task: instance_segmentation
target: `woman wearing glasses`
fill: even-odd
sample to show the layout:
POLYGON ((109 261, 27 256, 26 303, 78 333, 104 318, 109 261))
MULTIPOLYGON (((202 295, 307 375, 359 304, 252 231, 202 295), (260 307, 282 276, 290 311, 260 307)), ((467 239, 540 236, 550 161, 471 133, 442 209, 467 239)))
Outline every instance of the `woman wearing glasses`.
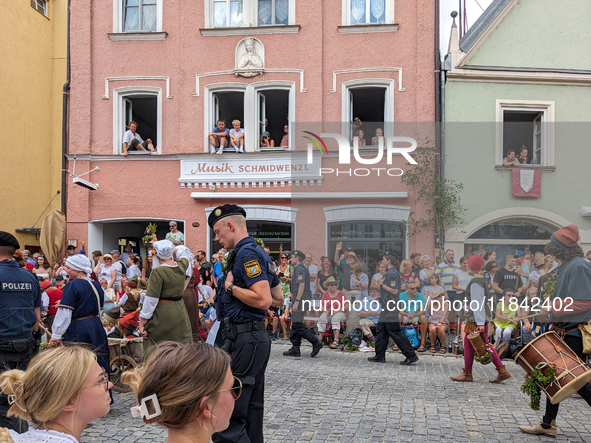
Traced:
POLYGON ((230 356, 219 348, 202 343, 185 343, 163 342, 156 347, 143 367, 124 374, 124 382, 130 384, 139 404, 132 411, 133 416, 141 416, 146 424, 158 423, 168 429, 168 443, 195 442, 210 442, 213 434, 225 430, 229 426, 235 402, 240 396, 242 389, 241 381, 233 375, 230 366, 230 356))
POLYGON ((16 370, 6 371, 0 375, 0 387, 3 393, 7 395, 11 406, 7 414, 32 422, 35 427, 22 434, 10 430, 11 438, 17 443, 40 442, 63 443, 76 443, 80 440, 82 432, 91 421, 106 415, 109 411, 111 399, 108 391, 112 387, 104 370, 98 365, 95 354, 82 346, 67 346, 41 352, 31 360, 26 371, 16 370))

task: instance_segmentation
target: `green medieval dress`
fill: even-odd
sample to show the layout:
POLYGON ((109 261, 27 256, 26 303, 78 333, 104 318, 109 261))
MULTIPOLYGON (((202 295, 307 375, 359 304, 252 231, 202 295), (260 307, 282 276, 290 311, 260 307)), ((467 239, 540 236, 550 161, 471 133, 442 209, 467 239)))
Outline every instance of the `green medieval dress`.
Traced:
POLYGON ((185 257, 176 262, 179 266, 173 267, 163 265, 152 270, 147 286, 146 297, 152 297, 160 300, 152 316, 147 322, 145 326, 148 337, 144 342, 144 352, 161 341, 192 342, 193 340, 189 317, 182 298, 184 288, 186 271, 190 263, 185 257))

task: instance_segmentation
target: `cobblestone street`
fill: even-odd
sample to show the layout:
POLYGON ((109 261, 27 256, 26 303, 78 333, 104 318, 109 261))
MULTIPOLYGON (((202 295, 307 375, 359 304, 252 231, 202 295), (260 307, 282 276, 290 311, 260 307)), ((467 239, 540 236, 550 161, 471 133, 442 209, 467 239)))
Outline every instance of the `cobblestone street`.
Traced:
MULTIPOLYGON (((516 424, 537 424, 544 411, 532 411, 528 405, 528 399, 519 389, 524 372, 510 361, 505 362, 513 378, 495 386, 487 382, 496 376, 494 365, 474 365, 475 383, 453 383, 448 376, 460 374, 463 364, 462 358, 435 356, 422 354, 418 363, 410 367, 400 367, 401 353, 388 353, 386 364, 366 362, 371 352, 347 353, 324 348, 316 359, 309 359, 309 349, 303 346, 301 361, 282 357, 282 352, 288 348, 286 342, 274 342, 267 372, 265 430, 265 442, 476 442, 536 442, 553 441, 550 437, 529 436, 520 432, 516 424)), ((141 420, 132 418, 129 409, 134 403, 133 395, 115 393, 116 403, 108 416, 95 422, 83 433, 82 442, 166 442, 166 431, 159 427, 145 425, 141 420)), ((591 442, 590 409, 581 398, 570 398, 562 404, 558 418, 558 442, 591 442)))

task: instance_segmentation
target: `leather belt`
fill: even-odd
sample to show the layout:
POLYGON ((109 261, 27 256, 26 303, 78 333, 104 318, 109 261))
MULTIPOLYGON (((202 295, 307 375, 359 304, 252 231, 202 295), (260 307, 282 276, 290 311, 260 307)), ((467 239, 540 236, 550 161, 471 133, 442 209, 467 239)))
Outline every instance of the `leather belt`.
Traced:
POLYGON ((259 330, 265 330, 266 326, 264 321, 253 321, 249 322, 235 325, 236 329, 236 333, 241 333, 259 330))
POLYGON ((159 302, 176 302, 182 300, 182 297, 173 297, 175 298, 163 299, 159 299, 159 302))
POLYGON ((95 315, 90 315, 88 316, 76 318, 71 320, 71 323, 73 323, 81 320, 94 318, 98 316, 95 315))

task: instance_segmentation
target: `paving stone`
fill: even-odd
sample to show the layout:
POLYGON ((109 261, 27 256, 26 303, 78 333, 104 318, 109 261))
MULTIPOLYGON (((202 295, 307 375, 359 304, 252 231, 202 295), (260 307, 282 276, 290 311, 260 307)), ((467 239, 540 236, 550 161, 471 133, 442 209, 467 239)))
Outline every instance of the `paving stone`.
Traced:
MULTIPOLYGON (((519 389, 523 379, 523 371, 510 361, 504 362, 513 377, 500 385, 490 385, 487 381, 497 376, 493 366, 474 365, 475 383, 456 384, 448 378, 462 372, 463 359, 422 354, 418 363, 410 367, 402 367, 397 363, 403 359, 402 354, 388 352, 386 365, 367 362, 370 353, 348 353, 325 349, 314 359, 306 358, 309 349, 302 349, 302 360, 294 360, 281 356, 288 344, 279 342, 273 344, 266 376, 266 394, 264 432, 267 443, 310 442, 345 442, 349 443, 386 442, 520 442, 549 442, 549 438, 523 434, 517 429, 517 424, 534 425, 539 422, 544 411, 530 411, 527 398, 519 389)), ((129 393, 114 393, 115 403, 107 416, 94 422, 83 434, 80 442, 123 443, 149 442, 164 443, 167 438, 166 430, 131 417, 130 408, 135 405, 135 398, 129 393)), ((562 403, 559 414, 557 442, 591 442, 590 410, 585 401, 571 398, 562 403)))

